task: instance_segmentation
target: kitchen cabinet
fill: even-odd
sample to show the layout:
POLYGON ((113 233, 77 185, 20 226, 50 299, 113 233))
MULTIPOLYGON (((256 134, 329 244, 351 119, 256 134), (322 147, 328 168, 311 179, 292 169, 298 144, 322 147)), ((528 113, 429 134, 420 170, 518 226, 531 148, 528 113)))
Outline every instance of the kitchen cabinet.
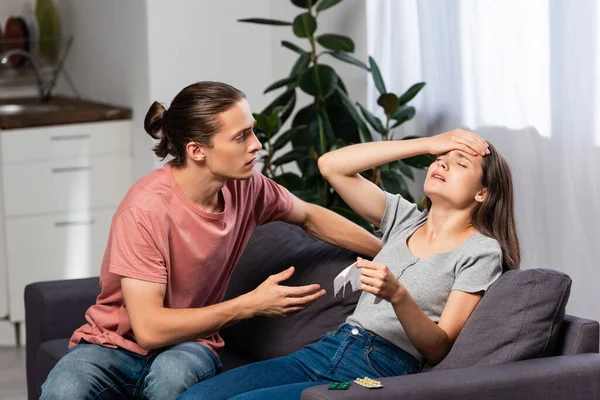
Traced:
POLYGON ((0 130, 0 316, 7 315, 11 322, 18 324, 25 320, 23 296, 25 286, 32 282, 98 276, 113 214, 131 185, 131 123, 129 118, 114 120, 27 127, 0 130))

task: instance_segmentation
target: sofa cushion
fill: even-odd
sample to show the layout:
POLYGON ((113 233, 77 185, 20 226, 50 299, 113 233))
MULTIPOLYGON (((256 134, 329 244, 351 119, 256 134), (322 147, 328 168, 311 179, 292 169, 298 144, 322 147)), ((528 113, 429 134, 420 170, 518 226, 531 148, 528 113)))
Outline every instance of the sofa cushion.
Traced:
POLYGON ((568 275, 557 271, 542 269, 508 270, 489 288, 467 322, 446 358, 434 367, 427 366, 426 370, 440 370, 476 366, 491 365, 551 355, 555 346, 560 327, 564 319, 566 304, 570 294, 571 280, 568 275))
POLYGON ((333 298, 333 281, 336 275, 356 260, 356 256, 350 252, 315 239, 296 226, 280 222, 273 222, 259 227, 251 238, 233 273, 225 297, 230 299, 253 290, 258 286, 270 275, 281 272, 291 266, 295 266, 295 274, 283 285, 296 286, 318 283, 326 290, 326 294, 305 310, 285 318, 274 318, 258 317, 243 321, 222 331, 226 350, 246 359, 257 360, 268 359, 288 354, 300 349, 305 345, 319 340, 321 335, 337 328, 354 309, 361 292, 352 292, 347 289, 344 298, 339 292, 337 297, 333 298))
POLYGON ((50 340, 40 344, 39 351, 38 349, 36 363, 32 367, 36 368, 38 372, 37 376, 44 380, 40 382, 36 382, 37 388, 39 389, 54 366, 64 356, 68 349, 69 338, 65 338, 61 339, 50 340))

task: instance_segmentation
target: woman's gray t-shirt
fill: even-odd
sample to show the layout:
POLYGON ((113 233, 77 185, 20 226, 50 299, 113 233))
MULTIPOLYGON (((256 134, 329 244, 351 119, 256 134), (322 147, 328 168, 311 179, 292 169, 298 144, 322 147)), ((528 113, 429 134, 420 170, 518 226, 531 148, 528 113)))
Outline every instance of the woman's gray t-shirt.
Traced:
MULTIPOLYGON (((412 254, 407 245, 407 239, 426 221, 428 213, 419 211, 416 205, 397 195, 386 193, 386 205, 380 228, 383 248, 373 261, 384 264, 396 275, 419 306, 433 322, 438 323, 451 290, 457 290, 471 293, 486 291, 489 287, 502 273, 502 252, 499 243, 494 239, 477 232, 452 251, 434 254, 426 259, 422 260, 412 254)), ((414 356, 418 361, 423 362, 424 358, 409 340, 390 303, 386 301, 375 303, 376 297, 368 292, 363 292, 354 313, 347 318, 346 322, 374 333, 414 356)))

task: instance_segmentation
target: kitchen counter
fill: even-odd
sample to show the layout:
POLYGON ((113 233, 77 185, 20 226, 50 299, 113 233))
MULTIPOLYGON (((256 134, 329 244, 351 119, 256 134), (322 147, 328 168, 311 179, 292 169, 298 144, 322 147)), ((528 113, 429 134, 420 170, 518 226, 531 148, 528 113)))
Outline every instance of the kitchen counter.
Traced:
POLYGON ((24 128, 67 124, 131 119, 132 109, 98 103, 59 96, 54 96, 48 103, 40 103, 38 98, 31 97, 27 98, 12 98, 0 99, 0 130, 4 130, 24 128), (22 107, 22 111, 15 111, 11 109, 22 107))

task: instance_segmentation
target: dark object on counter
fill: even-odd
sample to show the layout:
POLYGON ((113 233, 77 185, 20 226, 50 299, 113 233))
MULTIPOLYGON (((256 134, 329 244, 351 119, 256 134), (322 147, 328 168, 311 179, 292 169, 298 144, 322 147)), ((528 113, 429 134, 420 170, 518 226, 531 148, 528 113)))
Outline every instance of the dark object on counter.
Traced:
MULTIPOLYGON (((18 49, 25 51, 29 51, 29 32, 26 22, 20 17, 10 17, 6 23, 3 41, 2 52, 18 49)), ((21 67, 25 64, 26 60, 22 55, 13 55, 8 59, 13 67, 21 67)))

